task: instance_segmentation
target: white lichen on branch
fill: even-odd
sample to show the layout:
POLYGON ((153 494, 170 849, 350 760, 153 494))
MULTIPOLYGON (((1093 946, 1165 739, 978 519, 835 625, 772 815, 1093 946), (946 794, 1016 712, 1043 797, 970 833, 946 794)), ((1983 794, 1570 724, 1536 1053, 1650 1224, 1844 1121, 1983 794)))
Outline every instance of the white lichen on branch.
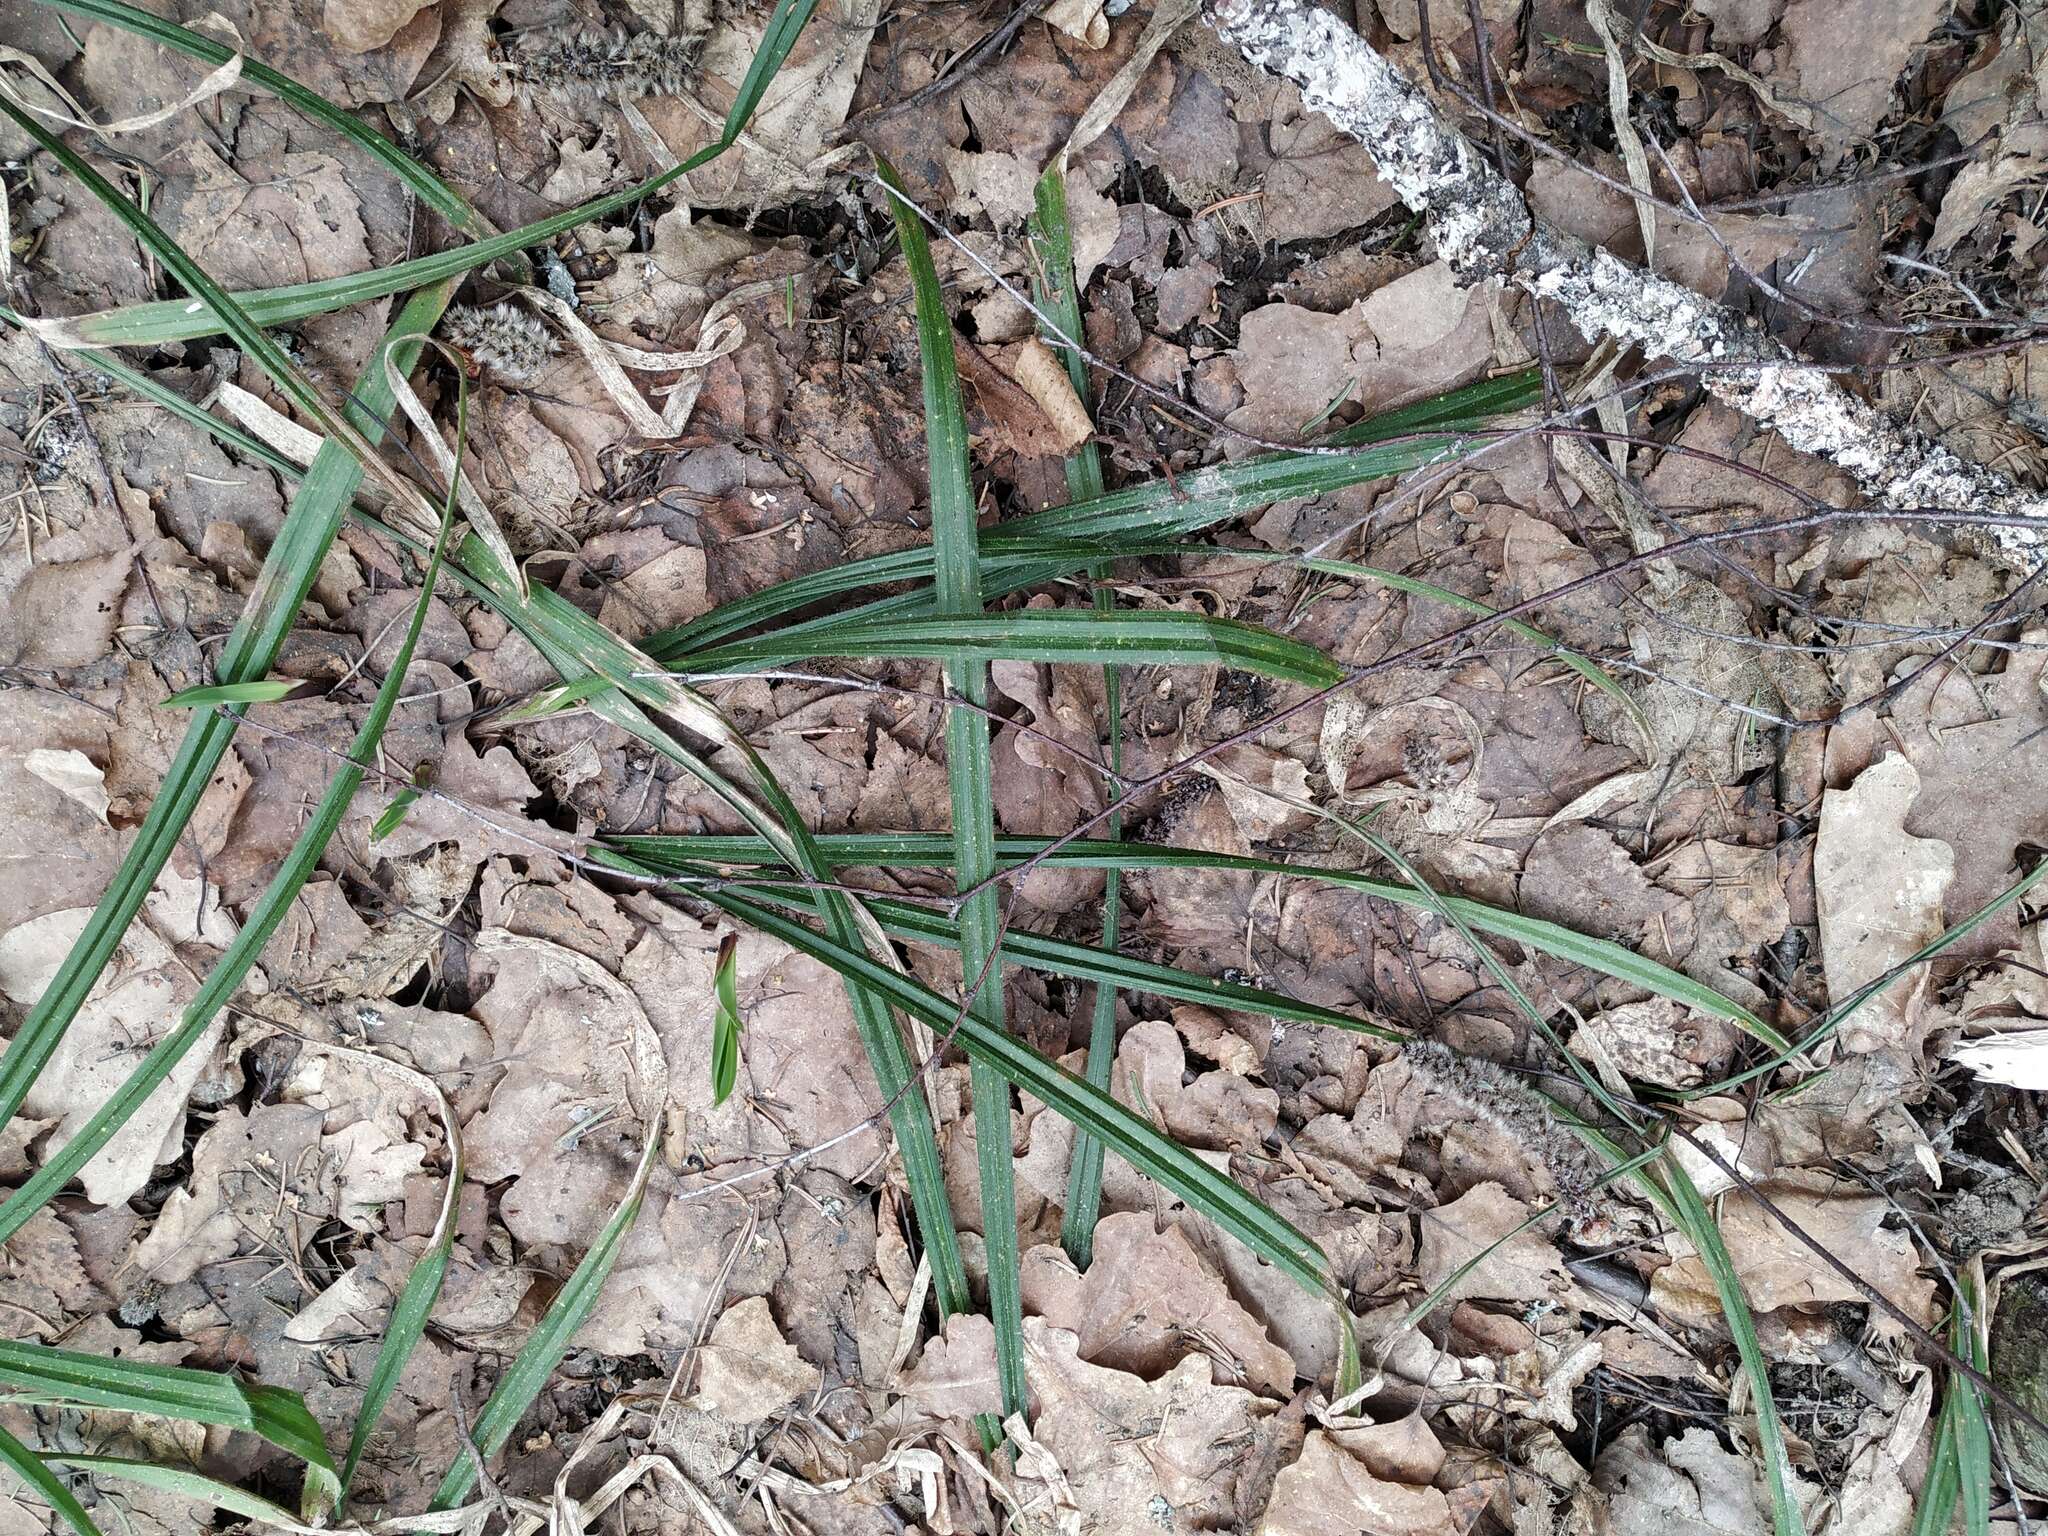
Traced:
POLYGON ((1557 305, 1588 340, 1608 337, 1700 372, 1703 384, 1714 396, 1776 432, 1789 446, 1837 464, 1884 507, 2043 519, 2043 529, 2008 526, 1986 529, 2000 549, 2037 559, 2048 541, 2048 500, 1931 442, 1839 386, 1827 372, 1804 363, 1747 319, 1671 280, 1655 276, 1534 218, 1521 194, 1419 90, 1348 26, 1306 0, 1211 0, 1205 13, 1210 25, 1253 63, 1299 84, 1305 103, 1371 150, 1383 178, 1407 206, 1424 216, 1438 250, 1465 283, 1496 276, 1557 305))

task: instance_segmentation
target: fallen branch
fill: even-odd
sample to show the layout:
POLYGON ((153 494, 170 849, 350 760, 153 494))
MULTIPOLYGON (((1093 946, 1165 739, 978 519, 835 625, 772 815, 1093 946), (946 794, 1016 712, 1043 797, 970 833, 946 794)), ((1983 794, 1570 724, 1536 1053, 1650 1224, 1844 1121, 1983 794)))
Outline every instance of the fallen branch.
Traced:
POLYGON ((1703 385, 1712 395, 1773 430, 1791 447, 1838 465, 1885 508, 1979 512, 2004 521, 1986 529, 1996 547, 2031 564, 2048 546, 2048 500, 1992 470, 1966 461, 1841 388, 1828 373, 1805 363, 1746 318, 1671 280, 1656 276, 1534 218, 1521 194, 1458 129, 1445 122, 1427 97, 1350 28, 1306 0, 1208 0, 1204 17, 1220 37, 1238 47, 1249 61, 1299 84, 1306 105, 1369 148, 1386 183, 1427 223, 1440 254, 1466 284, 1497 276, 1559 306, 1588 341, 1606 337, 1701 371, 1703 385), (2039 528, 2013 519, 2040 519, 2039 528))

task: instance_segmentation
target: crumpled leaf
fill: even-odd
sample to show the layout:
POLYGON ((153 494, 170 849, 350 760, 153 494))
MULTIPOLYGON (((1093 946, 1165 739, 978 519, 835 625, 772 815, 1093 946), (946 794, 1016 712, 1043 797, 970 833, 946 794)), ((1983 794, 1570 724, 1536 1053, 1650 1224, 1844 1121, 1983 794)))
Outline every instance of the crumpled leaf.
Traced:
POLYGON ((1378 1476, 1342 1446, 1347 1431, 1309 1431, 1300 1457, 1277 1477, 1269 1506, 1257 1536, 1355 1536, 1366 1531, 1378 1536, 1454 1536, 1459 1529, 1444 1493, 1433 1487, 1405 1485, 1378 1476))
POLYGON ((1287 1395, 1295 1379, 1294 1362, 1227 1292, 1222 1280, 1208 1271, 1178 1228, 1156 1231, 1150 1214, 1132 1212, 1109 1215, 1097 1222, 1094 1259, 1086 1273, 1076 1272, 1061 1250, 1051 1246, 1032 1247, 1024 1257, 1022 1283, 1025 1308, 1077 1336, 1081 1359, 1153 1378, 1163 1375, 1185 1351, 1188 1338, 1202 1340, 1221 1379, 1238 1381, 1271 1395, 1287 1395))

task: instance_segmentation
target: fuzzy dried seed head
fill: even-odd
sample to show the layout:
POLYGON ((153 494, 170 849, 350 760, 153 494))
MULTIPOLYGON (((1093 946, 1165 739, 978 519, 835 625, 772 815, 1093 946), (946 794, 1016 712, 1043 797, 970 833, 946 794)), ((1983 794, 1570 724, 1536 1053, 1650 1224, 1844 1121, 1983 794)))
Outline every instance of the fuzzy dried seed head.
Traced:
POLYGON ((440 327, 443 338, 472 357, 481 371, 491 372, 510 382, 522 382, 532 377, 555 351, 555 344, 539 318, 506 301, 487 307, 456 305, 449 308, 440 327))
POLYGON ((1405 1043, 1402 1055, 1417 1080, 1427 1089, 1450 1099, 1475 1120, 1501 1130, 1549 1173, 1564 1210, 1577 1228, 1610 1212, 1615 1201, 1601 1182, 1605 1169, 1575 1134, 1559 1120, 1550 1105, 1509 1070, 1480 1058, 1461 1057, 1436 1041, 1420 1040, 1405 1043))
POLYGON ((629 37, 614 29, 583 28, 530 41, 516 60, 521 81, 530 92, 582 103, 634 101, 644 97, 680 94, 694 76, 705 40, 705 30, 695 28, 670 36, 648 33, 629 37))

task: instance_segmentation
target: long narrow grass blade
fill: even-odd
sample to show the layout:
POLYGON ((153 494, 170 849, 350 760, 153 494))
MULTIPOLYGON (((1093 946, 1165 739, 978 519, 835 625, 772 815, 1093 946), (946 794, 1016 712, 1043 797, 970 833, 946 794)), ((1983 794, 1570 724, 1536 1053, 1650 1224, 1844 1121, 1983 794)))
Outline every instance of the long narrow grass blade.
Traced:
MULTIPOLYGON (((423 572, 419 597, 386 675, 340 769, 329 784, 313 814, 225 952, 207 974, 176 1029, 157 1042, 116 1090, 62 1147, 45 1157, 42 1165, 0 1205, 0 1241, 4 1241, 71 1180, 143 1104, 198 1041, 254 965, 318 863, 360 785, 397 704, 432 599, 455 505, 452 484, 440 526, 423 572)), ((458 440, 466 429, 467 389, 458 393, 458 440)), ((13 1062, 17 1043, 0 1062, 0 1069, 13 1062)), ((80 954, 75 946, 67 965, 80 954)))
MULTIPOLYGON (((640 1160, 625 1196, 497 1384, 473 1428, 471 1438, 479 1455, 487 1459, 503 1448, 519 1420, 559 1364, 574 1335, 589 1314, 615 1264, 623 1241, 639 1212, 660 1143, 660 1128, 651 1122, 640 1160)), ((427 1507, 434 1512, 453 1508, 466 1498, 477 1482, 477 1462, 464 1451, 450 1465, 427 1507)))
POLYGON ((1632 1181, 1693 1246, 1712 1281, 1745 1374, 1757 1420, 1757 1440, 1772 1504, 1774 1536, 1805 1536, 1804 1518, 1792 1490, 1795 1479, 1771 1385, 1768 1366, 1740 1277, 1713 1216, 1689 1174, 1668 1148, 1661 1162, 1650 1166, 1630 1157, 1605 1133, 1561 1115, 1580 1137, 1613 1165, 1630 1167, 1632 1181))
POLYGON ((136 1459, 82 1453, 44 1452, 41 1458, 50 1464, 71 1467, 95 1476, 123 1480, 184 1496, 266 1526, 291 1531, 308 1530, 290 1510, 268 1499, 191 1469, 136 1459))
MULTIPOLYGON (((1047 338, 1079 340, 1083 330, 1063 172, 1058 159, 1042 173, 1034 192, 1035 212, 1031 222, 1038 302, 1060 335, 1047 338)), ((1077 1134, 1072 1154, 1061 1227, 1061 1243, 1074 1263, 1083 1270, 1092 1262, 1093 1234, 1100 1206, 1104 1148, 1094 1137, 1077 1134)), ((1084 1077, 1097 1088, 1108 1089, 1115 1050, 1116 988, 1104 979, 1096 983, 1084 1077)), ((1112 664, 1103 668, 1111 776, 1105 782, 1105 794, 1112 802, 1120 794, 1117 777, 1122 767, 1121 702, 1122 668, 1112 664)), ((1099 449, 1091 439, 1066 460, 1069 502, 1094 500, 1105 494, 1099 449)), ((1101 949, 1113 954, 1119 945, 1121 870, 1105 871, 1101 949)), ((1086 361, 1074 347, 1066 346, 1064 360, 1070 385, 1092 420, 1094 412, 1086 361)), ((1095 610, 1108 614, 1117 604, 1108 580, 1110 565, 1105 562, 1090 567, 1095 610)), ((1109 840, 1122 837, 1122 815, 1115 811, 1105 826, 1109 840)))
MULTIPOLYGON (((357 274, 235 295, 235 304, 261 327, 275 327, 413 288, 451 279, 586 223, 602 219, 648 197, 731 149, 815 8, 817 0, 779 0, 717 140, 677 165, 631 187, 593 200, 522 227, 440 253, 357 274)), ((212 334, 229 328, 227 316, 209 295, 202 302, 174 301, 141 304, 84 316, 38 330, 51 345, 70 348, 151 345, 212 334)))
MULTIPOLYGON (((118 945, 194 811, 234 731, 238 719, 231 709, 195 716, 110 887, 51 982, 0 1059, 0 1124, 14 1115, 118 945)), ((223 682, 253 681, 267 673, 313 582, 345 509, 362 483, 363 471, 346 448, 329 442, 305 474, 247 602, 215 665, 223 682)), ((415 294, 401 310, 383 344, 408 367, 446 305, 452 288, 442 286, 415 294)), ((394 404, 379 350, 357 383, 352 407, 366 436, 377 438, 394 404)))
POLYGON ((457 1231, 460 1193, 465 1175, 460 1126, 449 1102, 436 1082, 426 1077, 424 1083, 434 1099, 447 1142, 449 1162, 440 1210, 421 1257, 416 1261, 385 1325, 385 1336, 367 1381, 343 1464, 341 1476, 344 1500, 369 1440, 423 1333, 446 1277, 457 1231))
POLYGON ((0 1426, 0 1462, 12 1471, 79 1536, 103 1536, 82 1504, 66 1485, 51 1472, 43 1459, 4 1428, 0 1426))
MULTIPOLYGON (((1791 1049, 1782 1034, 1746 1009, 1699 982, 1615 943, 1468 898, 1442 894, 1436 900, 1474 929, 1581 966, 1729 1022, 1775 1048, 1791 1049)), ((1146 843, 1076 840, 1052 854, 1047 863, 1070 868, 1229 870, 1311 879, 1407 907, 1435 911, 1434 905, 1410 887, 1351 872, 1261 857, 1206 853, 1146 843)), ((841 866, 945 867, 951 858, 948 840, 932 834, 883 833, 822 836, 819 841, 826 858, 841 866)), ((776 857, 764 843, 749 838, 624 836, 607 839, 610 845, 665 870, 698 863, 773 864, 776 857)), ((997 840, 998 857, 1005 863, 1023 862, 1046 848, 1045 839, 1005 837, 997 840)))
MULTIPOLYGON (((1391 1041, 1408 1038, 1403 1031, 1250 984, 1217 979, 1124 955, 1112 948, 1071 942, 1010 928, 1002 934, 1001 948, 1005 962, 1097 984, 1111 995, 1121 989, 1364 1034, 1391 1041)), ((888 898, 866 898, 866 904, 892 938, 959 949, 961 933, 957 922, 929 908, 888 898)), ((793 910, 815 912, 812 895, 793 879, 787 886, 753 887, 747 894, 793 910)), ((601 847, 593 852, 593 861, 636 874, 659 876, 657 868, 614 849, 601 847)), ((719 878, 709 866, 683 871, 706 883, 719 878)))
POLYGON ((307 1473, 301 1504, 304 1519, 316 1520, 338 1503, 341 1485, 320 1430, 298 1393, 280 1388, 245 1384, 230 1375, 150 1363, 104 1358, 37 1344, 0 1341, 0 1383, 35 1401, 160 1417, 251 1432, 303 1462, 307 1473))
POLYGON ((1049 1061, 1007 1033, 991 1030, 970 1012, 956 1020, 957 1006, 916 980, 886 966, 863 951, 839 945, 786 914, 725 888, 701 892, 705 900, 839 971, 854 973, 889 995, 896 1005, 938 1029, 958 1028, 954 1038, 971 1060, 988 1062, 1004 1078, 1086 1132, 1103 1140, 1113 1151, 1320 1297, 1334 1295, 1325 1256, 1314 1242, 1243 1189, 1086 1080, 1049 1061))
MULTIPOLYGON (((334 106, 316 92, 253 57, 243 56, 241 79, 271 92, 296 110, 364 150, 461 232, 479 239, 496 234, 495 229, 461 195, 358 118, 334 106)), ((236 55, 228 45, 119 0, 37 0, 54 9, 114 25, 216 67, 225 64, 236 55)))
POLYGON ((1957 1427, 1962 1404, 1953 1383, 1936 1422, 1926 1476, 1923 1480, 1912 1532, 1914 1536, 1945 1536, 1950 1529, 1959 1492, 1957 1427))
POLYGON ((1747 1380, 1757 1420, 1758 1451, 1764 1463, 1772 1507, 1775 1536, 1805 1536, 1804 1518, 1791 1491, 1794 1477, 1770 1381, 1769 1370, 1741 1280, 1711 1212, 1688 1173, 1675 1157, 1668 1157, 1655 1173, 1645 1170, 1639 1182, 1646 1187, 1660 1183, 1669 1194, 1667 1214, 1695 1248, 1712 1279, 1747 1380))
MULTIPOLYGON (((1956 1411, 1954 1425, 1957 1486, 1963 1507, 1965 1536, 1989 1536, 1992 1466, 1991 1433, 1983 1394, 1975 1382, 1952 1371, 1949 1391, 1956 1411)), ((1981 1372, 1989 1374, 1988 1321, 1984 1314, 1980 1260, 1974 1259, 1959 1268, 1952 1346, 1960 1357, 1981 1372)))
MULTIPOLYGON (((1370 582, 1483 618, 1497 612, 1492 606, 1432 582, 1397 571, 1352 562, 1320 558, 1302 558, 1283 551, 1193 548, 1185 540, 1133 539, 1117 546, 1121 555, 1182 555, 1199 551, 1249 563, 1282 563, 1351 581, 1370 582)), ((1562 643, 1538 627, 1518 619, 1506 619, 1500 627, 1543 651, 1622 707, 1642 737, 1647 760, 1656 761, 1660 750, 1653 726, 1627 689, 1592 657, 1562 643)), ((1053 564, 1070 565, 1092 553, 1087 546, 1075 549, 1053 541, 1023 547, 1019 553, 1042 558, 1053 564)))
POLYGON ((689 670, 711 673, 775 666, 817 657, 879 658, 914 657, 944 659, 953 667, 983 667, 991 659, 1017 659, 1048 663, 1224 666, 1313 687, 1326 687, 1343 679, 1342 669, 1313 648, 1246 623, 1184 612, 1051 610, 987 613, 977 612, 875 622, 849 620, 782 631, 702 652, 690 658, 689 670))
MULTIPOLYGON (((921 654, 944 656, 948 690, 967 707, 947 709, 946 732, 956 889, 982 883, 995 869, 993 798, 987 716, 989 654, 1047 657, 1027 636, 1053 633, 1054 626, 1014 627, 1018 615, 984 615, 980 577, 976 503, 967 456, 968 437, 957 377, 952 329, 922 223, 911 211, 894 172, 884 161, 879 167, 912 283, 921 362, 934 560, 938 647, 921 654), (984 630, 1005 634, 1012 651, 975 650, 972 636, 984 630)), ((1010 1085, 988 1062, 970 1064, 970 1093, 976 1131, 990 1315, 993 1322, 1002 1419, 1029 1411, 1022 1325, 1021 1272, 1012 1147, 1010 1085)), ((959 947, 966 1011, 978 1027, 998 1037, 1006 1029, 1000 957, 1001 915, 993 887, 969 897, 959 908, 959 947)), ((872 654, 914 656, 919 639, 900 623, 872 654)), ((1094 626, 1094 614, 1061 615, 1094 626)))
MULTIPOLYGON (((1502 413, 1527 407, 1540 397, 1540 380, 1534 372, 1485 381, 1358 424, 1332 441, 1355 450, 1346 454, 1275 453, 1182 475, 1172 487, 1156 481, 1019 517, 980 534, 985 599, 1067 573, 1115 554, 1119 541, 1161 539, 1195 532, 1280 500, 1328 491, 1407 471, 1426 463, 1452 460, 1484 445, 1484 440, 1444 435, 1481 427, 1502 413), (1101 546, 1092 557, 1054 561, 1021 557, 1016 551, 1052 543, 1101 546)), ((933 549, 928 545, 848 562, 776 584, 646 639, 643 648, 662 661, 675 662, 732 635, 826 599, 897 582, 929 582, 933 573, 933 549)), ((866 607, 848 617, 929 611, 929 591, 866 607)))

